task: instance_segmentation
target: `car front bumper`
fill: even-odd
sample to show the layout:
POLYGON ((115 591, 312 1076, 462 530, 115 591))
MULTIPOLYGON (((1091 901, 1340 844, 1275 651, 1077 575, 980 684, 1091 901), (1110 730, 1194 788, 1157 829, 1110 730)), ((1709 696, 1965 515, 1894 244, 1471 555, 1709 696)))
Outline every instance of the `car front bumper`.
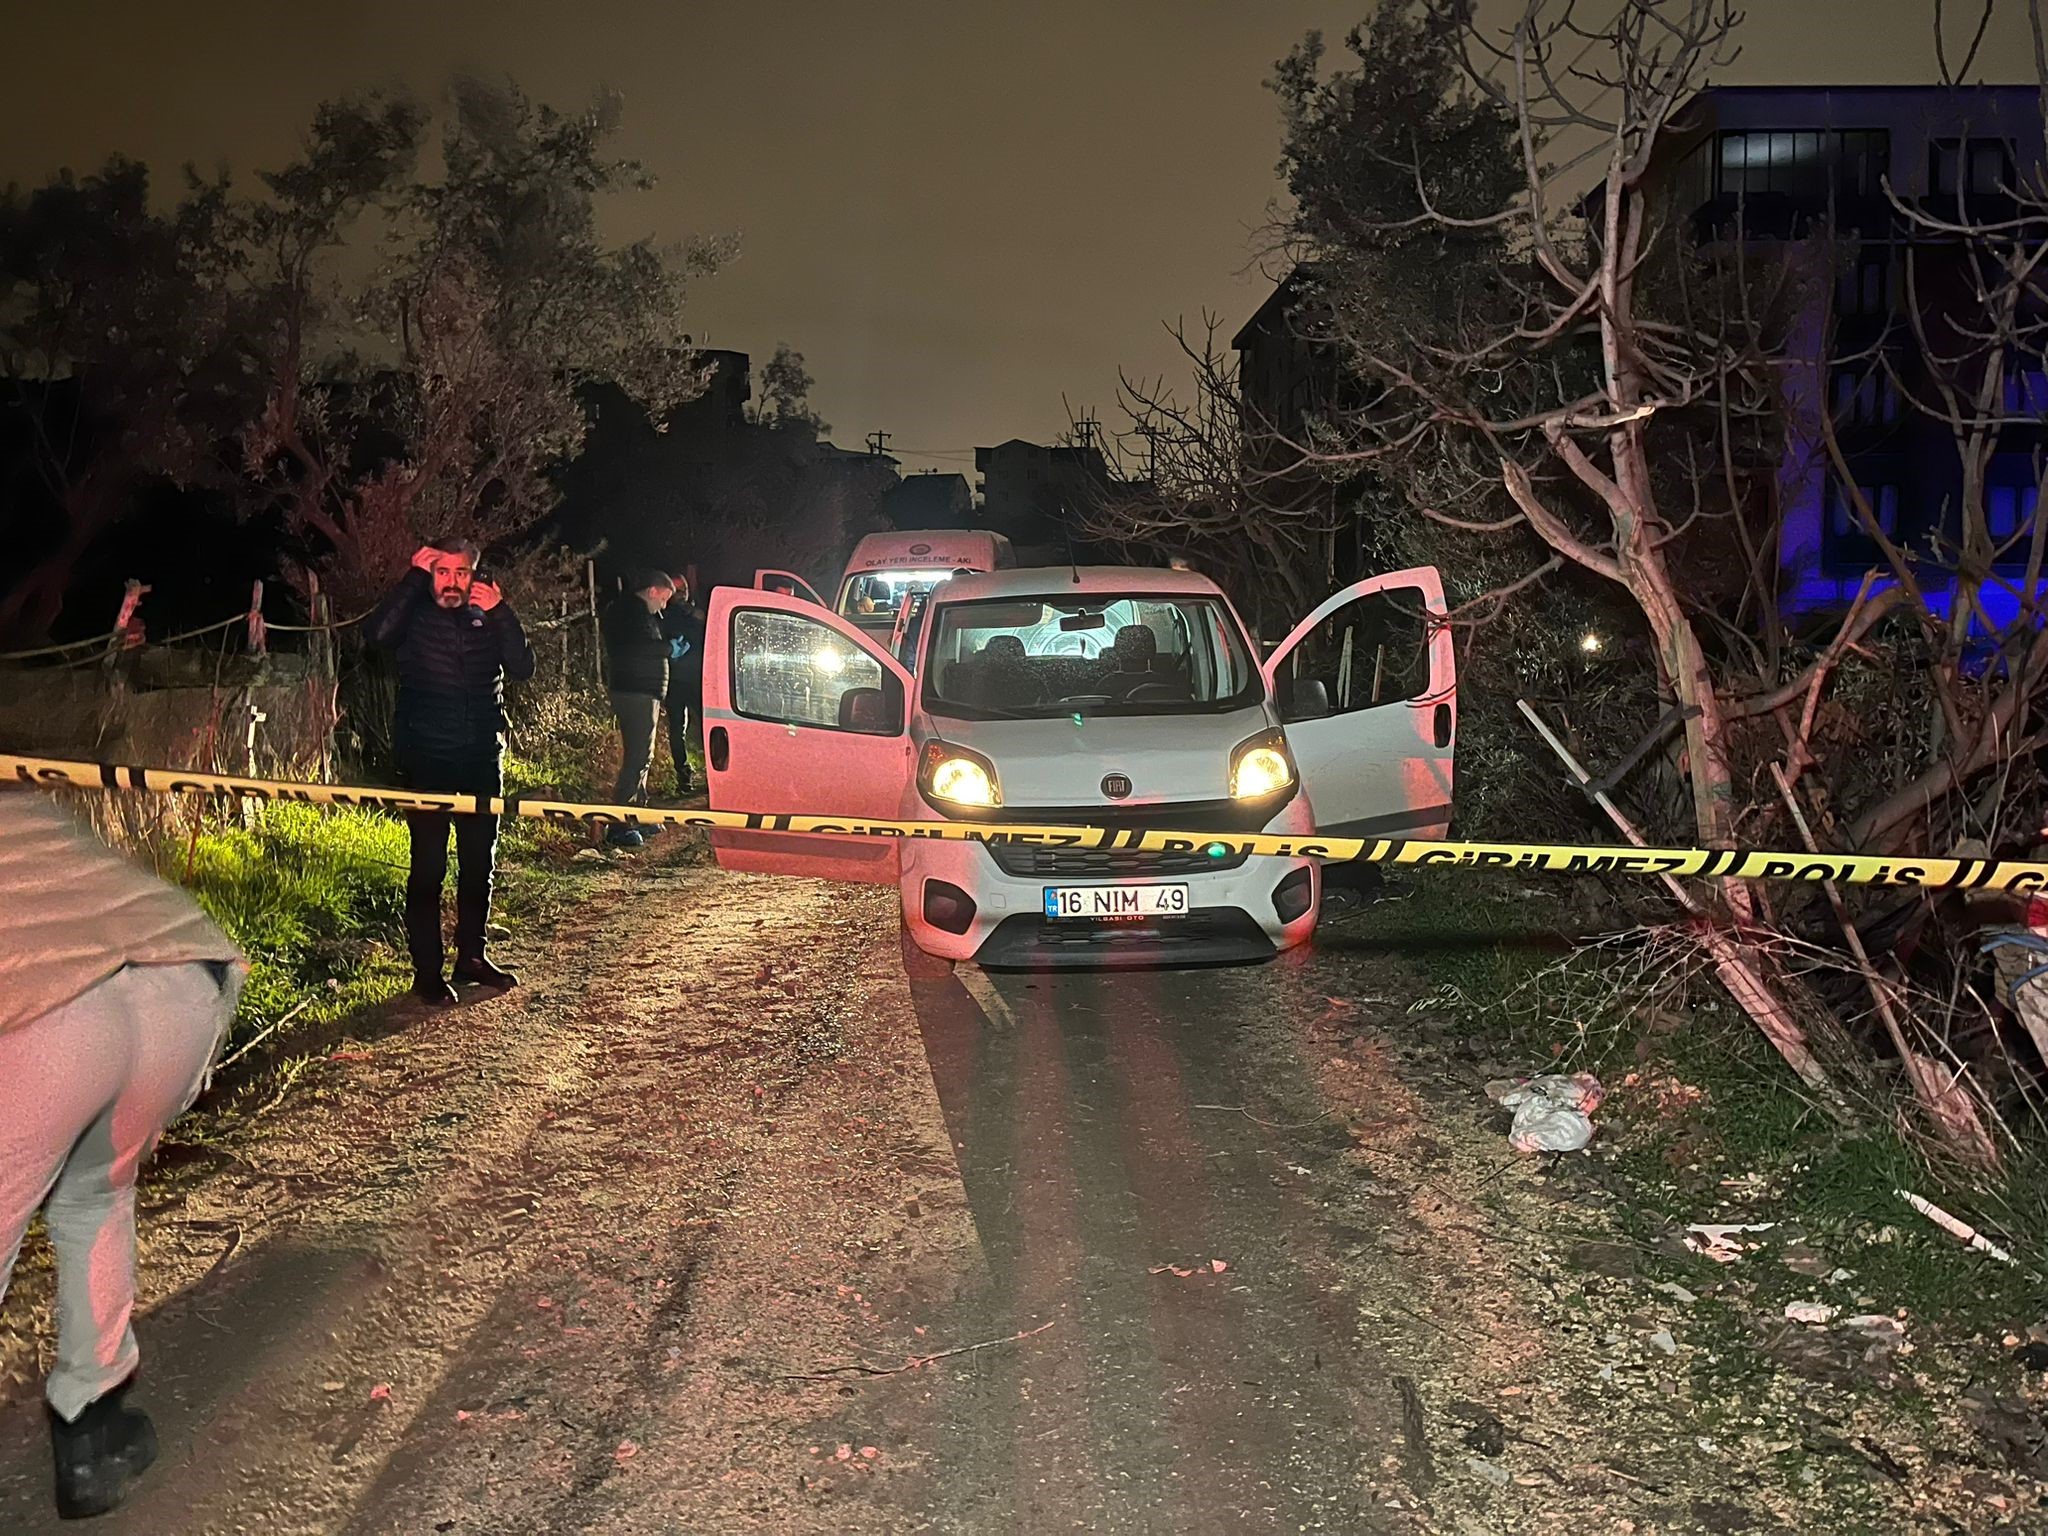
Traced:
POLYGON ((1086 858, 1002 861, 981 843, 906 840, 902 846, 902 902, 905 927, 920 949, 937 956, 1004 968, 1227 963, 1262 960, 1305 941, 1313 931, 1320 902, 1321 867, 1311 859, 1250 856, 1233 866, 1138 874, 1127 860, 1115 868, 1092 866, 1086 858), (1190 911, 1185 917, 1108 921, 1046 919, 1044 912, 1045 887, 1129 882, 1187 884, 1190 911), (1275 900, 1283 886, 1293 893, 1291 918, 1275 900), (971 914, 946 888, 965 894, 971 914), (1305 905, 1299 897, 1302 871, 1308 885, 1305 905), (944 926, 927 913, 936 907, 944 926))

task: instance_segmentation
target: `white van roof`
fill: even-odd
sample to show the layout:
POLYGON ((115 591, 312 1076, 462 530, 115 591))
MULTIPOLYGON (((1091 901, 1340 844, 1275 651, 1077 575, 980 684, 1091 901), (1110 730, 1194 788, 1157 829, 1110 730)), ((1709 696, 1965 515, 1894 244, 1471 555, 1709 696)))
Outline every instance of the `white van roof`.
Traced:
POLYGON ((1009 542, 1002 535, 986 530, 944 529, 888 532, 869 535, 860 540, 846 563, 846 574, 852 575, 871 570, 908 567, 947 568, 993 564, 1009 542))
POLYGON ((1153 567, 1048 565, 957 576, 945 583, 932 601, 951 601, 1106 594, 1165 594, 1181 596, 1223 596, 1220 588, 1211 580, 1191 572, 1153 567))

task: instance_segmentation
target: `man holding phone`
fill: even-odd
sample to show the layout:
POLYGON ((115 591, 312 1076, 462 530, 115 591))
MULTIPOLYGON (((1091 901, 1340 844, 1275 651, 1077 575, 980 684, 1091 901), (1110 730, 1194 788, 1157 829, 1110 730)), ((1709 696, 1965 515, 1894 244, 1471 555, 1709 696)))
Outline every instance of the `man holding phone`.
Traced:
MULTIPOLYGON (((394 653, 400 678, 392 743, 401 786, 415 789, 494 796, 502 793, 501 762, 505 742, 504 681, 530 679, 536 663, 520 623, 494 584, 477 574, 478 548, 465 539, 445 539, 417 550, 411 568, 378 605, 364 625, 369 643, 394 653)), ((492 814, 409 810, 410 857, 405 924, 417 999, 439 1006, 458 1000, 445 974, 440 898, 447 870, 449 832, 454 830, 458 861, 455 980, 501 989, 516 985, 517 977, 490 962, 485 953, 498 818, 492 814)))

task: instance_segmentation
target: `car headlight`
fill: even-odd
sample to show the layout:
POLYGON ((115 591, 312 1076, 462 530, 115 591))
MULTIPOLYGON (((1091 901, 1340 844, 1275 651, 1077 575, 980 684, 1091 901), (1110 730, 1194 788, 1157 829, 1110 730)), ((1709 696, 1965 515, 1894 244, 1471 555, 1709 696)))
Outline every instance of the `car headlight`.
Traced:
POLYGON ((920 775, 920 788, 928 799, 969 807, 992 808, 1002 805, 1001 791, 994 765, 979 753, 934 739, 926 745, 920 775))
POLYGON ((1229 790, 1232 798, 1261 798, 1284 789, 1295 782, 1296 773, 1283 733, 1276 730, 1262 733, 1239 744, 1231 753, 1229 773, 1229 790))

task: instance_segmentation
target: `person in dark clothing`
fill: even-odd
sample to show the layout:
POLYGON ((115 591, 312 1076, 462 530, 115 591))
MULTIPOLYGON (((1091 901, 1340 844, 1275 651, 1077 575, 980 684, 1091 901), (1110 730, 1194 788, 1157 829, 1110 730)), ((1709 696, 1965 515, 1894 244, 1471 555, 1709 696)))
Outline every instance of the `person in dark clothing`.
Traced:
POLYGON ((686 586, 678 583, 675 597, 662 612, 662 630, 671 642, 666 700, 667 724, 675 771, 675 795, 679 800, 693 794, 688 752, 692 728, 701 722, 705 625, 686 586), (678 640, 682 643, 679 655, 675 650, 678 640))
MULTIPOLYGON (((530 679, 536 664, 522 626, 493 583, 476 576, 477 548, 465 540, 445 540, 417 551, 412 568, 381 601, 364 624, 367 641, 395 654, 399 681, 393 740, 399 780, 407 788, 495 796, 502 792, 501 761, 505 738, 504 681, 530 679)), ((411 852, 405 927, 414 970, 414 996, 440 1006, 458 1000, 444 973, 441 896, 447 868, 449 832, 454 830, 458 862, 455 980, 502 989, 516 985, 517 977, 492 963, 485 953, 498 818, 492 814, 408 811, 411 852)))
MULTIPOLYGON (((611 703, 621 732, 621 763, 613 799, 617 804, 645 804, 647 772, 651 763, 662 701, 667 691, 670 661, 679 653, 680 642, 663 633, 662 614, 677 590, 675 582, 664 571, 644 570, 629 574, 626 589, 609 603, 601 618, 611 703)), ((617 847, 638 847, 644 839, 636 828, 621 825, 610 828, 606 840, 617 847)))

